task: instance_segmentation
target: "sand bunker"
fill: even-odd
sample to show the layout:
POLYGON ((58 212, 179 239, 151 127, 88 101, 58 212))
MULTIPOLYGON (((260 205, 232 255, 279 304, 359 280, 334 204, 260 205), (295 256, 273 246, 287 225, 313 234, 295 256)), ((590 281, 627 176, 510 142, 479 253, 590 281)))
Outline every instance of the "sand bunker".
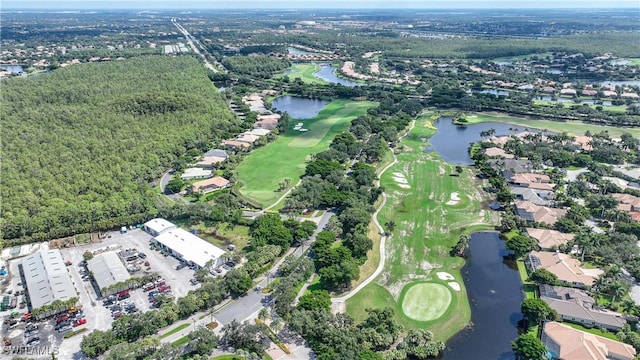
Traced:
POLYGON ((446 203, 446 205, 456 205, 460 200, 459 194, 457 192, 453 192, 451 195, 451 200, 446 203))
POLYGON ((455 278, 450 274, 446 272, 437 272, 437 277, 441 280, 455 280, 455 278))
POLYGON ((453 281, 455 282, 448 282, 448 285, 454 290, 459 292, 460 290, 461 292, 461 288, 459 284, 460 283, 453 281))
POLYGON ((396 177, 394 176, 393 178, 396 182, 405 184, 409 182, 405 179, 407 178, 401 177, 396 177))
POLYGON ((407 180, 403 174, 399 172, 396 172, 392 173, 393 177, 392 177, 398 186, 404 189, 409 189, 410 187, 407 180))
POLYGON ((411 186, 407 184, 399 183, 400 184, 396 184, 400 187, 404 189, 410 189, 411 187, 411 186))

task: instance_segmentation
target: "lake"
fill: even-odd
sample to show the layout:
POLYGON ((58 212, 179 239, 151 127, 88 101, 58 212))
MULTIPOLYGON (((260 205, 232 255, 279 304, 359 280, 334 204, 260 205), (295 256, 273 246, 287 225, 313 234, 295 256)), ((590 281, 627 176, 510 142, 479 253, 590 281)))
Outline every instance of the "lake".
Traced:
POLYGON ((291 55, 295 56, 306 55, 318 55, 317 53, 309 52, 301 50, 297 50, 299 49, 289 47, 288 49, 287 47, 287 52, 291 55))
POLYGON ((5 71, 10 71, 14 74, 19 74, 23 72, 24 72, 24 70, 22 66, 18 65, 0 65, 0 69, 7 70, 5 71))
POLYGON ((281 96, 272 101, 272 107, 279 111, 288 113, 292 119, 309 119, 315 117, 329 102, 329 101, 317 99, 312 99, 290 96, 281 96))
MULTIPOLYGON (((442 117, 434 123, 437 128, 437 133, 429 139, 431 146, 427 148, 427 152, 434 151, 440 154, 442 159, 450 163, 465 165, 470 165, 474 163, 468 152, 469 144, 481 140, 480 132, 491 129, 495 129, 495 136, 514 134, 524 131, 525 127, 513 124, 492 122, 483 123, 465 126, 457 126, 453 124, 450 117, 442 117)), ((531 132, 539 132, 539 130, 533 129, 527 129, 531 132)))
POLYGON ((467 264, 461 269, 470 302, 472 313, 471 317, 472 327, 459 333, 448 342, 442 358, 447 360, 492 359, 497 359, 501 360, 514 359, 514 355, 511 349, 511 342, 518 337, 517 322, 523 318, 519 308, 524 297, 520 276, 517 271, 505 263, 504 258, 509 252, 505 248, 504 242, 496 232, 480 232, 472 234, 469 249, 470 256, 467 260, 467 264))
POLYGON ((320 70, 313 75, 327 82, 336 84, 340 84, 348 87, 361 86, 364 84, 360 83, 340 78, 340 77, 336 76, 334 72, 336 69, 335 67, 327 65, 322 65, 320 70))

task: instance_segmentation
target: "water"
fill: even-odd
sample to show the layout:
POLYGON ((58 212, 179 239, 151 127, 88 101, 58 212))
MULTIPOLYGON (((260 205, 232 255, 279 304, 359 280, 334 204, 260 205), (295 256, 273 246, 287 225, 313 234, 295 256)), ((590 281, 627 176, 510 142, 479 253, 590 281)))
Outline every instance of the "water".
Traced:
POLYGON ((483 93, 492 94, 498 96, 509 96, 510 94, 510 92, 509 91, 493 89, 483 89, 485 90, 478 91, 476 92, 483 93))
POLYGON ((282 96, 272 101, 272 106, 279 111, 286 112, 289 114, 292 119, 309 119, 315 117, 329 102, 329 101, 317 99, 312 99, 290 96, 282 96))
POLYGON ((5 71, 10 71, 14 74, 18 74, 24 72, 24 70, 22 66, 18 65, 0 65, 0 69, 7 70, 5 71))
POLYGON ((471 320, 473 325, 472 329, 462 331, 449 341, 443 355, 443 359, 449 360, 490 359, 497 359, 501 360, 514 359, 514 355, 511 349, 511 341, 518 337, 517 322, 522 319, 520 308, 524 295, 519 274, 515 269, 507 265, 503 257, 509 253, 505 248, 504 243, 495 232, 481 232, 473 234, 469 245, 470 257, 462 270, 464 280, 472 310, 471 320))
POLYGON ((317 53, 309 52, 289 47, 287 50, 289 54, 294 56, 307 55, 317 55, 317 53))
POLYGON ((327 82, 336 84, 340 84, 348 87, 361 86, 364 84, 360 83, 343 79, 335 75, 334 70, 335 72, 336 68, 332 66, 326 65, 322 65, 321 70, 315 73, 314 75, 319 78, 327 82))
MULTIPOLYGON (((450 163, 465 165, 471 165, 473 162, 468 152, 469 143, 481 140, 480 132, 491 129, 495 129, 495 136, 515 134, 523 131, 527 127, 513 124, 491 122, 465 126, 457 126, 453 124, 450 117, 441 117, 435 124, 438 130, 436 134, 429 139, 431 146, 427 151, 434 151, 440 154, 442 159, 450 163)), ((531 129, 527 130, 531 132, 539 132, 539 130, 531 129)))
POLYGON ((640 86, 640 80, 626 80, 622 81, 604 81, 599 83, 602 85, 607 85, 622 86, 626 85, 635 86, 640 86))
POLYGON ((615 60, 610 62, 611 65, 618 66, 629 65, 630 63, 630 61, 628 60, 615 60))

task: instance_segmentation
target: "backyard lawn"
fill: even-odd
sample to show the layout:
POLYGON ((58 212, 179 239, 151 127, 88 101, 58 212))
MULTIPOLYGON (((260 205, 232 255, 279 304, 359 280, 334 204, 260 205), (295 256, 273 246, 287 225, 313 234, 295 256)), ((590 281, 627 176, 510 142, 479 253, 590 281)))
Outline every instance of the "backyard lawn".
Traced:
POLYGON ((277 190, 280 182, 287 178, 291 179, 291 185, 296 184, 304 173, 306 163, 312 155, 327 149, 334 137, 348 128, 351 121, 357 117, 366 113, 367 109, 376 106, 376 102, 341 100, 331 102, 312 119, 291 121, 290 128, 273 142, 255 150, 244 159, 237 168, 237 177, 242 186, 240 190, 243 195, 256 201, 266 207, 274 203, 283 194, 277 190), (297 122, 303 122, 307 132, 300 132, 292 129, 297 122))
POLYGON ((378 220, 382 225, 392 220, 396 224, 393 235, 386 243, 387 258, 384 271, 377 279, 347 301, 347 312, 358 321, 366 318, 365 308, 390 306, 394 308, 396 319, 407 328, 424 328, 433 332, 436 339, 446 340, 465 327, 470 319, 470 306, 459 269, 465 264, 464 259, 450 256, 449 252, 458 240, 460 234, 482 229, 492 228, 497 222, 496 214, 487 211, 480 205, 483 198, 478 181, 468 168, 459 176, 455 176, 455 165, 443 162, 436 154, 423 152, 427 143, 424 139, 434 134, 435 130, 428 121, 418 120, 413 130, 398 144, 398 162, 389 168, 381 177, 381 183, 388 196, 387 203, 380 212, 378 220), (445 280, 439 278, 438 273, 446 273, 451 279, 445 280), (454 290, 452 283, 457 283, 461 289, 454 290))

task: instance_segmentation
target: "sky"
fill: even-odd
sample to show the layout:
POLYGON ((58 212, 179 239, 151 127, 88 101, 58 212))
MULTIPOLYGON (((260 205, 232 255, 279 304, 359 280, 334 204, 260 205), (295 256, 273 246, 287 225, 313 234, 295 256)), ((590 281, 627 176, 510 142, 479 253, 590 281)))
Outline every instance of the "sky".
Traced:
POLYGON ((446 1, 440 0, 324 0, 223 0, 106 0, 99 1, 94 0, 2 0, 2 10, 17 9, 240 9, 267 9, 272 8, 295 9, 345 8, 358 9, 366 9, 421 8, 425 9, 480 8, 597 8, 640 8, 640 0, 450 0, 446 1))

